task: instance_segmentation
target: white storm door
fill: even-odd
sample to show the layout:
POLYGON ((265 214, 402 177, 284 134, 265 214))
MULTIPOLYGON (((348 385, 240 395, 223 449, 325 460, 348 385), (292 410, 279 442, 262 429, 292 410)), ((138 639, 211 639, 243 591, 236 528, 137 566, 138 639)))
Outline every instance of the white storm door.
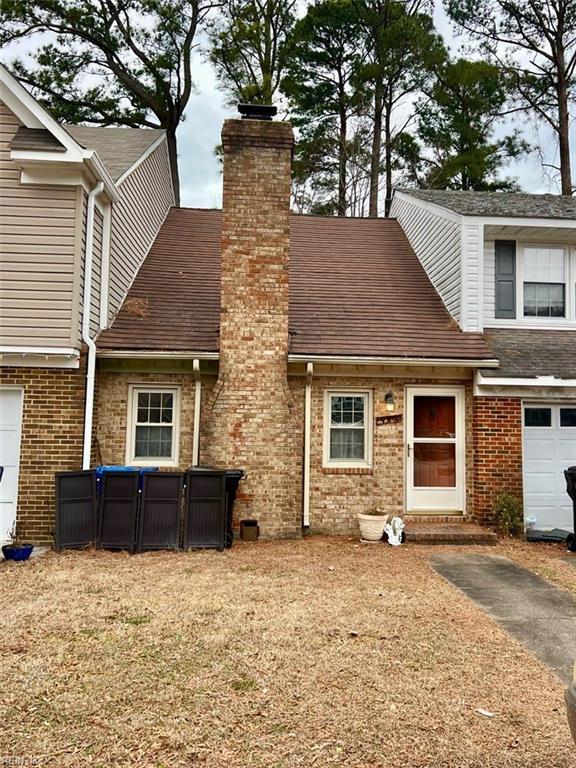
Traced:
POLYGON ((22 390, 14 388, 0 388, 0 464, 4 469, 3 475, 0 481, 0 541, 8 540, 10 531, 16 519, 21 435, 22 409, 22 390))
POLYGON ((406 499, 408 512, 463 512, 465 495, 465 446, 464 389, 460 387, 416 387, 406 389, 406 442, 407 460, 406 499))

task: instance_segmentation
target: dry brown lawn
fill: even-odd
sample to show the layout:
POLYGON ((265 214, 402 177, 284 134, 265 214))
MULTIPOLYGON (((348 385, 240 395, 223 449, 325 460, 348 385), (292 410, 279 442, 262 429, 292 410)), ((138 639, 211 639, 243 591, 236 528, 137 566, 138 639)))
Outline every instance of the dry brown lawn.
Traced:
MULTIPOLYGON (((363 546, 346 539, 311 538, 300 542, 240 544, 225 553, 154 553, 132 557, 117 552, 51 553, 23 565, 0 563, 0 596, 3 612, 0 630, 0 757, 37 757, 40 765, 60 768, 92 766, 178 767, 182 766, 291 768, 295 766, 386 768, 562 768, 576 765, 565 718, 562 683, 476 607, 430 569, 428 560, 435 548, 408 546, 395 550, 384 545, 363 546)), ((525 562, 529 556, 518 545, 486 550, 509 553, 525 562)))

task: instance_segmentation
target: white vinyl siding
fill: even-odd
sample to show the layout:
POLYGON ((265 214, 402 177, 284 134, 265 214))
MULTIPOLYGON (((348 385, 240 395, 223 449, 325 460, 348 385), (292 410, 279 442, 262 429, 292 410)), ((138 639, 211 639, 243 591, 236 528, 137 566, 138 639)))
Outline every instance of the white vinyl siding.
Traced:
POLYGON ((147 254, 170 208, 174 203, 173 191, 166 142, 164 141, 131 173, 122 182, 118 188, 120 199, 113 204, 112 215, 112 228, 110 258, 110 319, 115 315, 143 260, 147 254))
POLYGON ((459 322, 461 314, 462 260, 462 225, 452 217, 443 216, 441 212, 432 210, 418 201, 409 200, 397 194, 393 200, 391 215, 398 220, 429 278, 452 316, 459 322))
POLYGON ((19 119, 0 101, 0 346, 22 346, 63 347, 76 343, 76 324, 74 318, 74 283, 75 252, 78 247, 76 228, 76 187, 70 186, 20 185, 20 170, 10 158, 9 144, 20 125, 19 119))

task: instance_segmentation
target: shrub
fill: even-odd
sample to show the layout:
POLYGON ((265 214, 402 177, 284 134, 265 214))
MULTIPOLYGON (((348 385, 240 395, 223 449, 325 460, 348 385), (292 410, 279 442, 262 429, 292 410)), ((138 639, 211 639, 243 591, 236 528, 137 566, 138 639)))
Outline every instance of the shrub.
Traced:
POLYGON ((497 498, 493 507, 498 533, 505 536, 514 537, 521 537, 524 533, 524 520, 522 503, 517 497, 509 493, 501 493, 497 498))

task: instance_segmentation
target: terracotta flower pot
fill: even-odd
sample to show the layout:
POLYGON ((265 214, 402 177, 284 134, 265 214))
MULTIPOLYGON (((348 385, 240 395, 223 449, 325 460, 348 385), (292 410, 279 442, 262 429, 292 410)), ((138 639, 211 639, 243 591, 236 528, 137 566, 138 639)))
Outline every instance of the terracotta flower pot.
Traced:
POLYGON ((378 542, 383 538, 384 528, 388 519, 388 515, 374 515, 360 514, 360 512, 357 516, 359 524, 361 541, 378 542))

